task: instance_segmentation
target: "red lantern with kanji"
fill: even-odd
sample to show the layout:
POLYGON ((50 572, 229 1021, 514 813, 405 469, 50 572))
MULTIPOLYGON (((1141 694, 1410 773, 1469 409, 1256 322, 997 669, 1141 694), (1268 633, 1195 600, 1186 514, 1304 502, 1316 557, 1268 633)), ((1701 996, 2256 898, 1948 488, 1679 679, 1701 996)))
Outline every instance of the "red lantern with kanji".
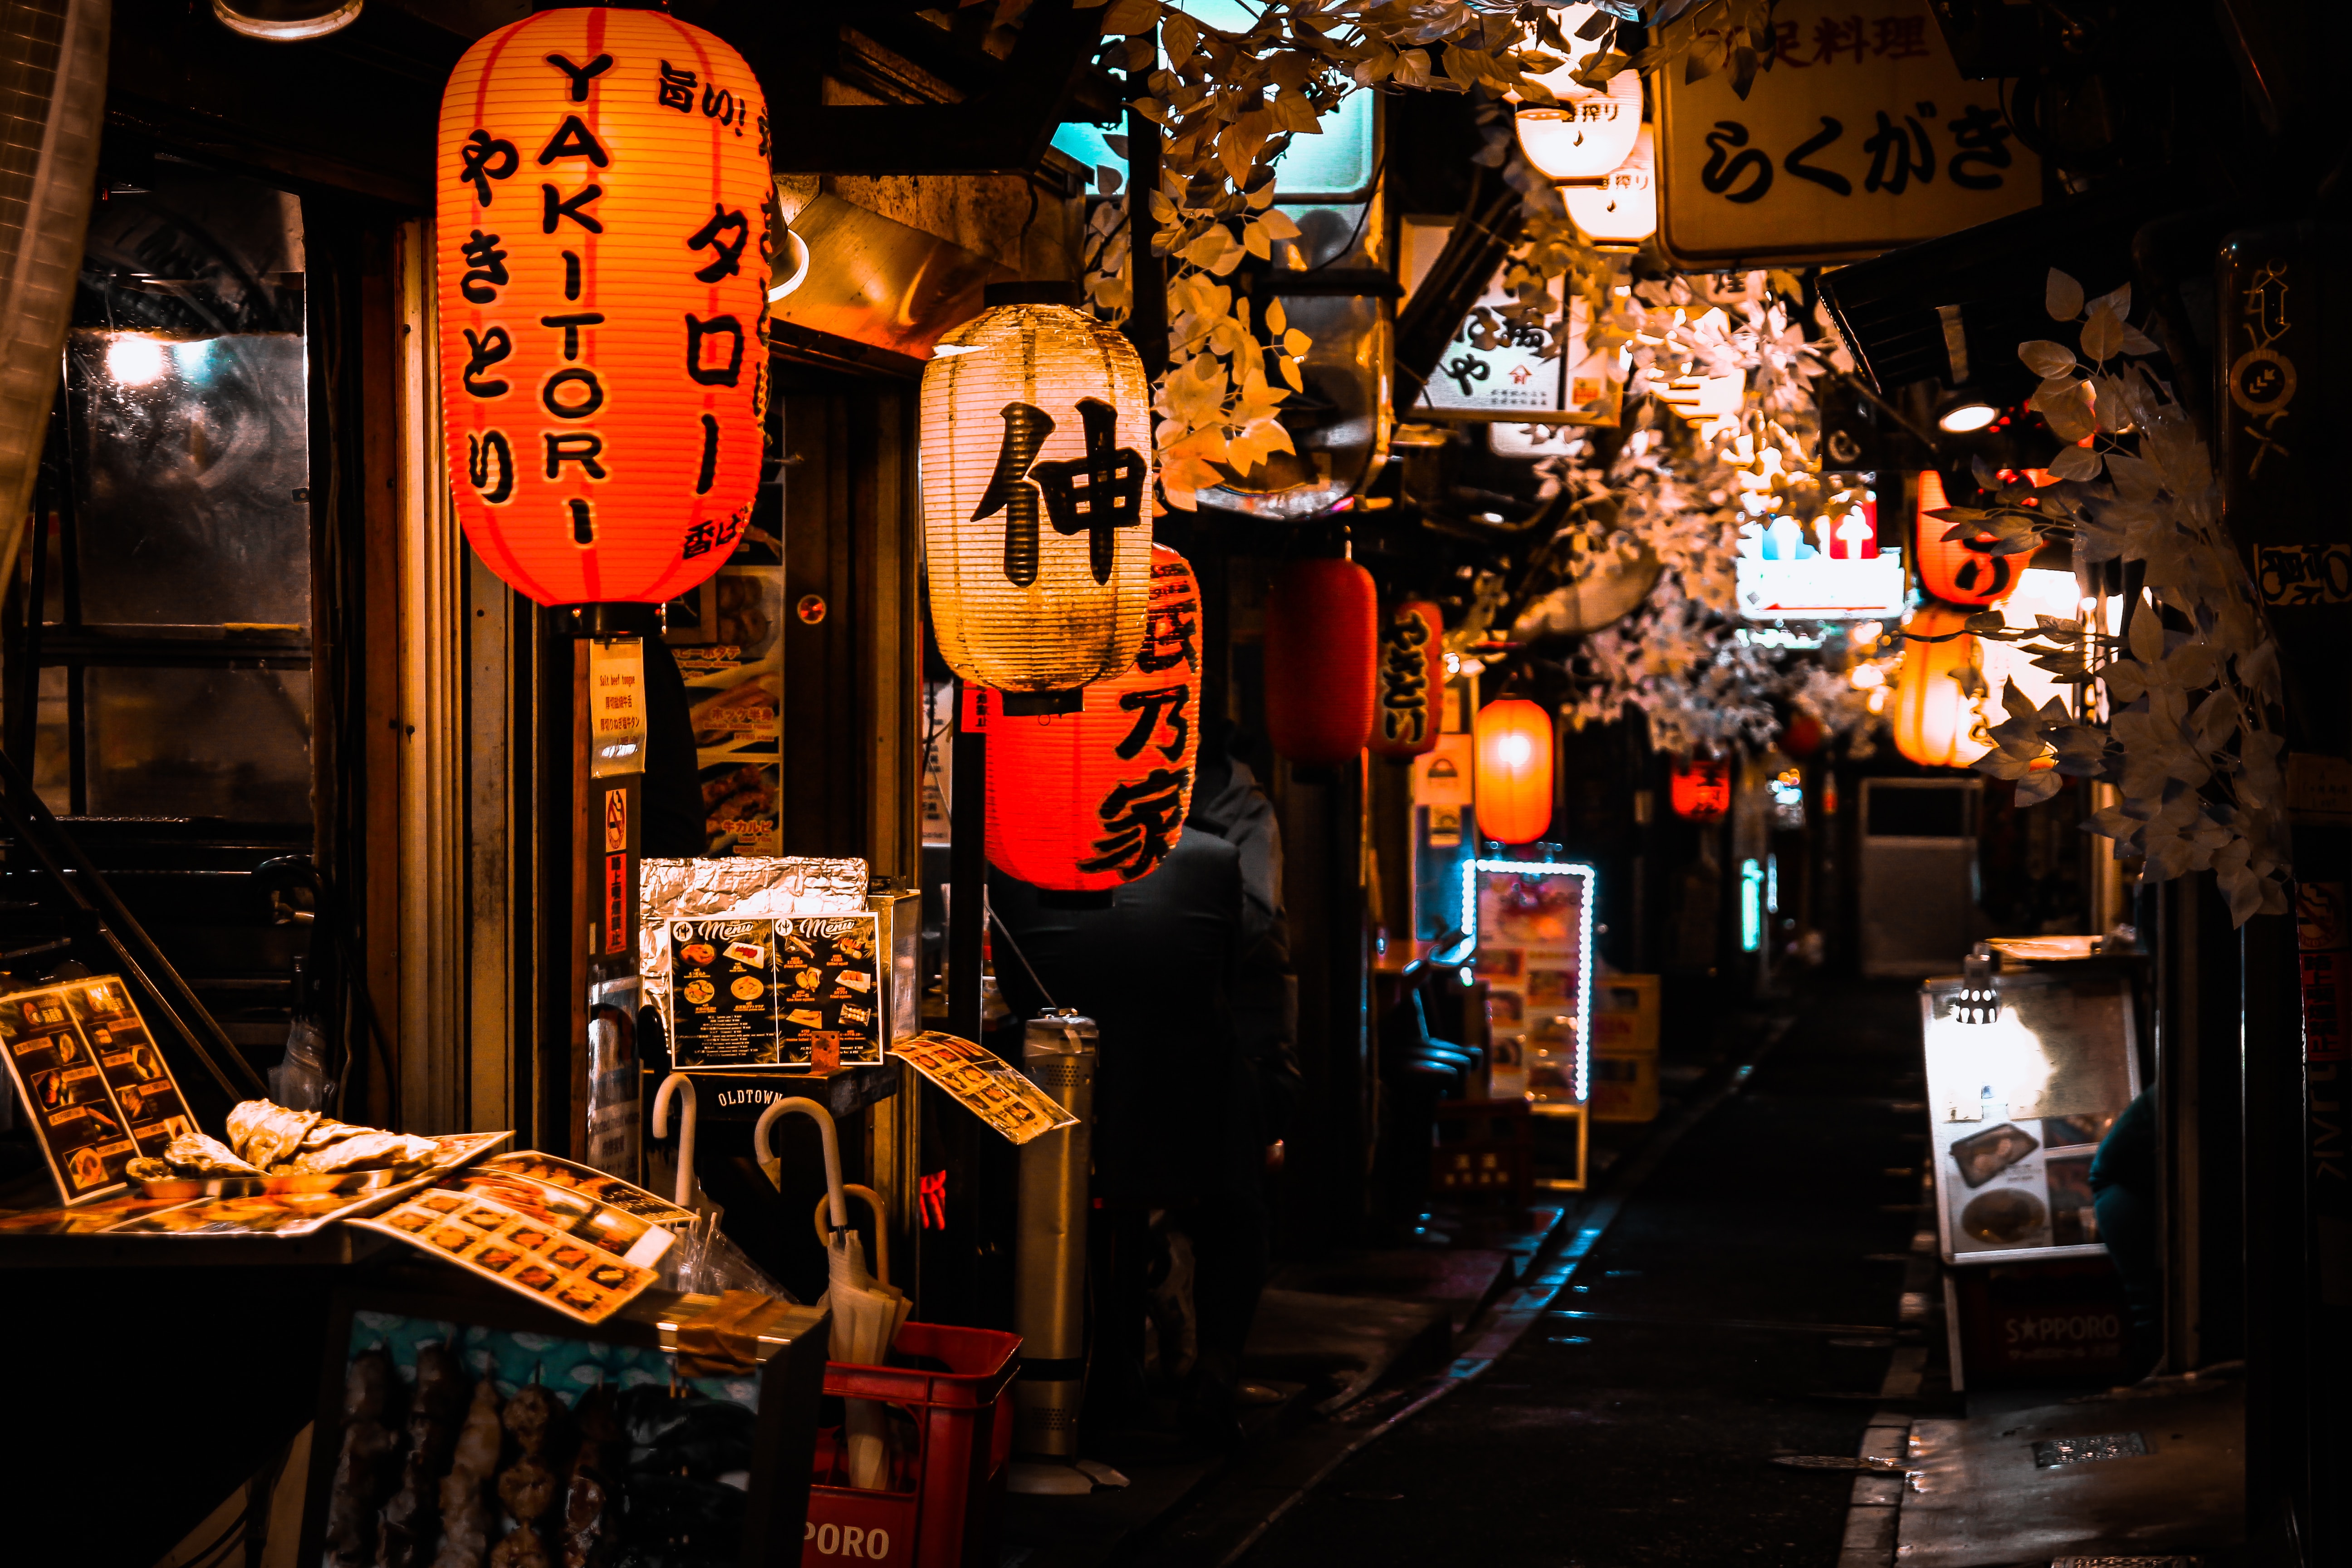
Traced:
POLYGON ((1276 574, 1265 608, 1263 647, 1266 722, 1272 747, 1296 764, 1333 766, 1353 762, 1364 748, 1373 729, 1377 591, 1370 574, 1349 559, 1313 559, 1292 562, 1276 574))
POLYGON ((1486 705, 1476 716, 1474 739, 1474 801, 1478 827, 1484 837, 1509 845, 1537 840, 1550 824, 1553 811, 1554 739, 1553 716, 1538 703, 1520 698, 1504 698, 1486 705))
POLYGON ((1443 616, 1437 606, 1425 601, 1407 601, 1397 605, 1381 629, 1375 682, 1375 713, 1368 749, 1380 756, 1408 757, 1424 754, 1435 747, 1440 728, 1438 706, 1444 690, 1443 616))
POLYGON ((1727 815, 1732 798, 1731 764, 1726 761, 1712 759, 1688 759, 1676 763, 1670 773, 1670 801, 1676 815, 1691 821, 1712 822, 1727 815))
POLYGON ((1192 569, 1181 554, 1153 544, 1144 636, 1139 655, 1125 673, 1087 685, 1078 712, 1034 716, 990 715, 988 733, 985 852, 998 870, 1041 888, 1067 891, 1108 889, 1150 874, 1173 847, 1190 805, 1199 736, 1199 597, 1192 569))
POLYGON ((501 579, 541 604, 668 600, 707 580, 726 559, 750 515, 761 459, 766 291, 781 222, 774 198, 763 95, 750 66, 716 36, 655 10, 590 7, 541 11, 483 37, 460 59, 443 94, 436 180, 441 405, 455 510, 475 551, 501 579))
POLYGON ((1990 605, 2006 599, 2019 584, 2024 556, 1991 554, 1987 548, 1995 536, 1982 531, 1947 541, 1943 537, 1952 524, 1929 514, 1950 506, 1940 473, 1931 468, 1917 475, 1916 550, 1919 582, 1927 593, 1946 603, 1963 605, 1990 605))

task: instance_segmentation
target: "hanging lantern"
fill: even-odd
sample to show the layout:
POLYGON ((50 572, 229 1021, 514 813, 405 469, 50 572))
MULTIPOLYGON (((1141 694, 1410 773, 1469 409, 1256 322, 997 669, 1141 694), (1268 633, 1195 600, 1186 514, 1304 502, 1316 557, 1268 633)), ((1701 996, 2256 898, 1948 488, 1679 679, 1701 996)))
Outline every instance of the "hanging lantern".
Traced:
POLYGON ((946 336, 922 377, 921 457, 927 569, 932 617, 943 659, 965 680, 1011 692, 1066 691, 1126 670, 1138 658, 1150 567, 1150 395, 1139 358, 1119 331, 1067 305, 999 304, 946 336))
POLYGON ((1516 128, 1521 149, 1538 171, 1555 181, 1575 180, 1595 182, 1606 179, 1633 153, 1642 125, 1643 103, 1640 72, 1621 69, 1601 91, 1581 88, 1569 79, 1573 68, 1565 67, 1537 79, 1554 91, 1559 102, 1547 105, 1523 103, 1517 109, 1516 128))
POLYGON ((1437 606, 1425 601, 1408 601, 1397 605, 1381 629, 1375 682, 1375 719, 1368 748, 1378 755, 1399 757, 1418 756, 1435 748, 1440 724, 1437 708, 1444 688, 1442 614, 1437 606))
POLYGON ((1811 714, 1800 711, 1792 714, 1782 729, 1778 742, 1780 748, 1790 757, 1801 760, 1811 758, 1819 751, 1825 737, 1825 731, 1820 721, 1811 714))
POLYGON ((1727 761, 1697 757, 1676 763, 1670 773, 1670 803, 1676 815, 1691 821, 1712 822, 1728 815, 1732 795, 1732 766, 1727 761))
POLYGON ((1658 222, 1654 143, 1650 127, 1641 127, 1630 155, 1598 186, 1570 185, 1560 189, 1567 209, 1577 228, 1591 244, 1607 247, 1633 247, 1654 235, 1658 222))
POLYGON ((760 467, 766 372, 764 318, 776 219, 764 101, 751 68, 717 37, 656 11, 592 7, 543 11, 486 36, 466 51, 445 89, 440 122, 436 219, 442 411, 455 506, 472 547, 500 578, 541 605, 671 599, 709 577, 728 557, 751 512, 760 467))
POLYGON ((1263 649, 1266 724, 1273 749, 1295 763, 1331 767, 1354 761, 1372 735, 1377 595, 1370 574, 1349 559, 1310 559, 1289 563, 1275 576, 1265 609, 1263 649))
POLYGON ((1179 553, 1157 544, 1150 548, 1149 607, 1140 650, 1129 671, 1086 686, 1080 710, 1074 713, 991 717, 987 764, 986 847, 989 859, 999 870, 1041 888, 1067 891, 1108 889, 1150 874, 1172 848, 1190 806, 1199 735, 1199 598, 1192 569, 1179 553))
POLYGON ((2015 590, 2025 558, 2016 555, 1995 555, 1984 549, 1995 537, 1986 532, 1958 540, 1943 540, 1951 524, 1929 514, 1950 505, 1940 473, 1931 468, 1917 475, 1916 542, 1919 582, 1927 594, 1948 604, 1980 606, 2000 603, 2015 590))
POLYGON ((1903 628, 1915 638, 1958 634, 1939 641, 1906 640, 1895 683, 1892 728, 1900 754, 1921 765, 1967 767, 1992 748, 1984 737, 1981 702, 1970 690, 1979 685, 1977 638, 1962 631, 1969 611, 1933 605, 1913 613, 1903 628))
POLYGON ((1531 843, 1549 827, 1553 813, 1553 719, 1547 710, 1526 699, 1506 698, 1487 704, 1476 716, 1474 742, 1474 801, 1479 832, 1486 838, 1507 844, 1531 843))

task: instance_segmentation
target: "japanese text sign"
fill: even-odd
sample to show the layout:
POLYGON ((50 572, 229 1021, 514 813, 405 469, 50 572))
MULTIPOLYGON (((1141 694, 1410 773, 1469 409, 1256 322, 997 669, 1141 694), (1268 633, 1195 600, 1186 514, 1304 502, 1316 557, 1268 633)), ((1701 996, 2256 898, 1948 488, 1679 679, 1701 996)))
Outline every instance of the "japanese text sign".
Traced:
POLYGON ((782 226, 769 168, 769 127, 757 79, 740 57, 714 36, 655 11, 587 7, 541 12, 482 37, 459 61, 443 94, 436 180, 442 402, 452 494, 469 542, 499 578, 541 604, 670 600, 715 573, 748 520, 761 458, 767 284, 782 226))
POLYGON ((2039 204, 2042 195, 2039 159, 2022 145, 2002 110, 1998 83, 1961 79, 1925 0, 1781 0, 1773 12, 1773 55, 1744 101, 1734 95, 1727 72, 1684 85, 1676 69, 1664 73, 1659 101, 1664 245, 1686 267, 1863 258, 1983 223, 2039 204))

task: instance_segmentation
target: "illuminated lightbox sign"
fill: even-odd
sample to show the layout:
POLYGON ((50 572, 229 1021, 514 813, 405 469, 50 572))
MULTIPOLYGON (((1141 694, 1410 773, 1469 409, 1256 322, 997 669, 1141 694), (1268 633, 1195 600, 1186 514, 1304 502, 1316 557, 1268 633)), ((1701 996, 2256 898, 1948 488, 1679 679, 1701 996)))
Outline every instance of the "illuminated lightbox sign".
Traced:
POLYGON ((1463 863, 1460 927, 1475 941, 1475 974, 1488 984, 1490 1035, 1495 1066, 1524 1068, 1530 1100, 1584 1103, 1590 1097, 1591 958, 1595 869, 1585 864, 1474 858, 1463 863))
POLYGON ((1741 557, 1736 561, 1736 589, 1738 615, 1751 620, 1810 619, 1820 620, 1900 617, 1905 601, 1905 582, 1900 552, 1883 550, 1870 558, 1844 559, 1817 554, 1792 560, 1741 557))

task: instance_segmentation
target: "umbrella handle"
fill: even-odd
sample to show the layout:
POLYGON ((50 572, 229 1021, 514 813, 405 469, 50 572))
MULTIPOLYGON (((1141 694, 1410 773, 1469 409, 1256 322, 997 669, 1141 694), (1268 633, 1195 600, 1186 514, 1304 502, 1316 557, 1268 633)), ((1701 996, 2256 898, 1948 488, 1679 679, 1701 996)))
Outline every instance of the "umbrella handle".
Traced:
MULTIPOLYGON (((875 1275, 877 1284, 888 1285, 888 1241, 883 1201, 874 1190, 862 1184, 845 1184, 843 1189, 845 1194, 863 1199, 870 1208, 875 1222, 876 1260, 875 1275)), ((821 1245, 830 1245, 830 1235, 826 1224, 826 1209, 831 1200, 829 1196, 818 1199, 813 1216, 815 1231, 821 1245)))
MULTIPOLYGON (((784 1113, 796 1111, 809 1116, 818 1123, 825 1163, 831 1227, 835 1231, 847 1228, 847 1211, 844 1194, 835 1125, 830 1111, 819 1102, 804 1097, 793 1097, 770 1103, 756 1123, 753 1137, 755 1155, 763 1167, 772 1167, 776 1160, 771 1142, 772 1126, 784 1113)), ((776 1173, 771 1168, 771 1180, 777 1180, 776 1173)))
POLYGON ((695 1182, 694 1160, 698 1115, 698 1096, 692 1080, 681 1072, 671 1072, 660 1084, 654 1102, 651 1122, 653 1135, 657 1139, 668 1136, 668 1109, 674 1095, 683 1092, 675 1203, 681 1208, 691 1208, 695 1182))

